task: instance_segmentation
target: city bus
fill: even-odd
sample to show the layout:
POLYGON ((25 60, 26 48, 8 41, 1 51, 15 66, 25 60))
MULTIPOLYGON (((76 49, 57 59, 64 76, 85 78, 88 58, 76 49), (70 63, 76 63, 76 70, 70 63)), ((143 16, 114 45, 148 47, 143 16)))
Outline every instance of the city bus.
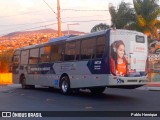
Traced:
POLYGON ((68 94, 75 90, 76 91, 83 89, 89 89, 92 93, 97 94, 104 92, 106 87, 113 88, 120 88, 133 89, 144 85, 147 83, 147 79, 146 64, 148 51, 147 36, 142 33, 135 31, 123 30, 119 29, 108 29, 108 30, 97 32, 87 34, 78 36, 73 35, 50 39, 49 41, 45 43, 28 46, 21 48, 16 49, 13 54, 12 63, 13 83, 20 84, 22 85, 22 88, 33 88, 37 85, 51 87, 55 88, 60 89, 63 94, 68 94))

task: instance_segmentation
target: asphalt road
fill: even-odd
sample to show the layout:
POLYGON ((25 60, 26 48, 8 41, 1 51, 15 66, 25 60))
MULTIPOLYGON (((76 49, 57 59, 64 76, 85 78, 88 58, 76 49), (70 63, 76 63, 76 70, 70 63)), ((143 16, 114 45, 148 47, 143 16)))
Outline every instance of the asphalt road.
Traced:
MULTIPOLYGON (((105 92, 101 95, 96 96, 91 94, 89 91, 81 91, 79 94, 67 96, 60 94, 59 90, 45 88, 41 87, 37 87, 36 89, 21 89, 21 85, 11 85, 7 86, 0 86, 0 111, 160 111, 160 96, 159 91, 149 91, 145 89, 135 89, 131 90, 121 89, 106 88, 105 92)), ((81 119, 81 120, 85 119, 87 120, 90 119, 94 120, 105 119, 105 118, 92 117, 82 118, 84 119, 80 118, 76 118, 77 119, 81 119)), ((108 119, 110 120, 112 119, 116 120, 125 119, 127 120, 128 118, 115 118, 112 117, 108 119)), ((75 118, 71 117, 69 119, 68 117, 64 119, 74 120, 75 118)), ((146 120, 155 119, 159 119, 157 118, 146 118, 146 120)), ((57 117, 56 120, 60 120, 65 118, 63 118, 57 117)), ((145 119, 141 117, 137 119, 139 120, 143 120, 145 119)), ((53 118, 44 118, 47 119, 53 119, 53 118)), ((134 118, 129 118, 130 119, 136 119, 134 118)), ((17 120, 17 118, 13 118, 15 119, 17 120)), ((0 120, 2 119, 1 117, 0 120)))

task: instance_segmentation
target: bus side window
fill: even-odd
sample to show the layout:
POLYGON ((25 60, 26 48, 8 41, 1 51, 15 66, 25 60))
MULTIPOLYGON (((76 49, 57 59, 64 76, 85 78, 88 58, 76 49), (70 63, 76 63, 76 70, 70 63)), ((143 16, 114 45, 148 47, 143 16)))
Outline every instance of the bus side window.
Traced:
POLYGON ((20 51, 16 51, 14 54, 13 59, 13 61, 12 61, 14 65, 18 65, 20 62, 20 51))
POLYGON ((80 41, 76 41, 76 46, 75 50, 76 58, 74 59, 79 60, 80 58, 80 41))
POLYGON ((68 42, 70 43, 66 43, 65 52, 65 59, 64 57, 65 61, 68 61, 76 59, 75 58, 75 42, 68 42))
POLYGON ((95 38, 92 38, 88 39, 82 40, 81 47, 81 59, 90 59, 94 57, 93 54, 94 56, 94 52, 96 40, 95 38))
POLYGON ((39 60, 39 48, 34 48, 36 49, 31 49, 30 51, 29 64, 37 64, 39 60))
POLYGON ((59 45, 59 47, 58 52, 60 56, 60 60, 58 61, 64 61, 65 49, 65 44, 63 44, 59 45))
POLYGON ((46 46, 41 48, 40 49, 40 63, 50 62, 50 57, 51 47, 50 46, 46 46))
POLYGON ((64 51, 65 47, 64 44, 60 44, 62 45, 52 45, 51 48, 51 61, 54 62, 59 61, 63 61, 64 59, 64 51))
POLYGON ((57 45, 52 45, 51 48, 51 61, 54 62, 59 60, 59 56, 58 51, 59 47, 58 49, 59 46, 57 45))
POLYGON ((28 64, 29 52, 29 50, 25 50, 21 52, 21 64, 28 64))
POLYGON ((102 58, 105 51, 105 45, 106 41, 105 36, 101 37, 103 36, 97 38, 96 52, 96 58, 102 58))
POLYGON ((14 55, 13 60, 14 65, 15 64, 19 64, 19 55, 14 55))

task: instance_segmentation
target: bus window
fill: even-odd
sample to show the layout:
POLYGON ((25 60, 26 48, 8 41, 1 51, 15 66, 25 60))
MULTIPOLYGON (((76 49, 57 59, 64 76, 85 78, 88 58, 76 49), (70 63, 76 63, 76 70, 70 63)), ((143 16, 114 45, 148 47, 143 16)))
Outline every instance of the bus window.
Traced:
POLYGON ((20 61, 20 51, 16 51, 14 54, 13 59, 13 64, 14 64, 18 65, 20 61))
POLYGON ((59 51, 58 51, 60 55, 60 61, 64 61, 65 48, 65 44, 61 44, 59 47, 59 51))
POLYGON ((91 59, 92 58, 94 54, 94 50, 96 41, 96 39, 92 38, 93 39, 82 40, 81 47, 81 57, 82 61, 84 59, 91 59))
POLYGON ((104 36, 102 37, 98 37, 97 39, 96 52, 96 58, 102 58, 103 55, 105 51, 105 43, 106 41, 104 36))
POLYGON ((29 50, 24 50, 26 51, 22 51, 21 54, 21 64, 28 64, 28 62, 29 50))
POLYGON ((50 55, 51 47, 50 46, 46 46, 41 48, 40 49, 40 63, 50 62, 50 55))
POLYGON ((64 59, 64 48, 65 48, 64 44, 60 44, 62 45, 52 45, 51 48, 51 61, 55 62, 56 61, 63 61, 64 59))
POLYGON ((69 42, 71 43, 66 43, 65 54, 65 59, 64 57, 65 61, 68 61, 76 59, 75 58, 75 42, 69 42))
POLYGON ((76 41, 76 49, 75 50, 76 54, 76 58, 74 59, 79 60, 80 58, 80 41, 76 41))
POLYGON ((31 49, 30 51, 29 64, 37 64, 39 60, 39 48, 34 48, 36 49, 31 49))

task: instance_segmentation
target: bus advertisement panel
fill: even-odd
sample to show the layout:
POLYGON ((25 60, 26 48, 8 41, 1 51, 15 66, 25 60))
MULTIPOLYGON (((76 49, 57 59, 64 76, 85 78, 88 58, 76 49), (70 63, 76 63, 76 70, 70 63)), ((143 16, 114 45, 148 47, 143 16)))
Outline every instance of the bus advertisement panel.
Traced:
POLYGON ((144 76, 145 72, 147 56, 147 39, 145 35, 144 37, 144 34, 137 32, 126 31, 128 30, 120 31, 116 30, 111 32, 111 36, 110 49, 110 54, 111 68, 111 72, 114 76, 129 77, 137 77, 144 76))

